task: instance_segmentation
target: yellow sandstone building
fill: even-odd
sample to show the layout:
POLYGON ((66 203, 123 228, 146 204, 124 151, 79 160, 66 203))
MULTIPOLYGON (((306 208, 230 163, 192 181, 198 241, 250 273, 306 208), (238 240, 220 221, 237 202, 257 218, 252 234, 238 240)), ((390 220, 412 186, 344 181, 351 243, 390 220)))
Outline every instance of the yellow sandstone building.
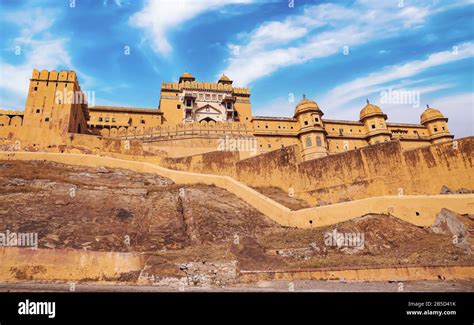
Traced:
POLYGON ((392 123, 379 107, 368 102, 361 110, 359 119, 355 121, 335 120, 323 118, 324 114, 315 101, 304 98, 297 104, 292 117, 268 117, 252 115, 249 88, 234 87, 232 80, 223 74, 217 82, 199 82, 189 73, 184 73, 177 82, 162 82, 158 108, 143 108, 88 105, 74 71, 61 71, 33 70, 24 112, 0 110, 0 136, 9 137, 12 132, 28 134, 24 136, 37 148, 60 144, 61 138, 76 134, 85 134, 105 138, 140 140, 166 148, 170 153, 179 151, 181 156, 216 151, 216 141, 224 136, 254 141, 257 154, 295 145, 299 147, 304 161, 399 138, 402 148, 409 149, 454 139, 447 126, 448 119, 438 110, 429 107, 422 113, 419 124, 392 123), (56 135, 58 139, 40 139, 42 130, 50 137, 56 135))

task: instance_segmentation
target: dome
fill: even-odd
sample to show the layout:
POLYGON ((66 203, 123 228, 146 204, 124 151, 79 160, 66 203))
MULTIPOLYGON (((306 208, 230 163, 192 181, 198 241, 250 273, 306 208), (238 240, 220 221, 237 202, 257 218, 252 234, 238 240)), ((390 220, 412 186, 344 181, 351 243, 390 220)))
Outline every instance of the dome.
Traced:
POLYGON ((181 76, 181 78, 193 78, 193 76, 188 72, 184 72, 181 76))
POLYGON ((184 72, 180 77, 179 82, 185 81, 188 80, 194 81, 196 79, 188 72, 184 72))
POLYGON ((295 109, 295 116, 303 112, 304 111, 318 111, 322 113, 318 105, 315 101, 308 99, 304 96, 302 100, 298 103, 295 109))
POLYGON ((430 121, 438 119, 443 119, 445 118, 443 114, 438 110, 434 108, 427 107, 427 109, 420 115, 421 124, 423 124, 430 121))
POLYGON ((378 115, 384 115, 384 114, 380 107, 376 105, 369 103, 368 99, 367 101, 367 105, 360 111, 360 121, 368 117, 378 115))
POLYGON ((219 78, 218 83, 221 83, 232 84, 232 80, 224 74, 221 74, 223 75, 219 78))
POLYGON ((223 73, 219 80, 220 81, 231 81, 229 77, 228 77, 224 74, 223 73))

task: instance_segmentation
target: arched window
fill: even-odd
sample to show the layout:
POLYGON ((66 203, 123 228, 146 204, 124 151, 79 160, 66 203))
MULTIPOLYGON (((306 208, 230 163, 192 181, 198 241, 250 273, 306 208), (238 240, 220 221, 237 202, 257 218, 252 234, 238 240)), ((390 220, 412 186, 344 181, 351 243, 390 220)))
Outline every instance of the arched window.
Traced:
POLYGON ((321 138, 318 136, 316 136, 316 146, 321 147, 322 145, 321 138))
POLYGON ((312 142, 310 137, 307 137, 306 140, 306 147, 311 147, 312 146, 312 142))

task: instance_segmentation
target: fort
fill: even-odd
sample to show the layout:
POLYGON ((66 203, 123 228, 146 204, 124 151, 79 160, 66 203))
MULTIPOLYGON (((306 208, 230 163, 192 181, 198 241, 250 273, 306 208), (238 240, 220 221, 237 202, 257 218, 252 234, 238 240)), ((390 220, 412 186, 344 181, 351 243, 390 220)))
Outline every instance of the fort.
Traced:
POLYGON ((256 189, 275 188, 305 201, 311 206, 318 206, 387 195, 439 195, 442 188, 470 190, 474 188, 472 155, 473 137, 455 140, 448 128, 448 119, 437 109, 429 107, 420 115, 420 124, 391 123, 380 107, 368 102, 361 110, 358 122, 324 119, 322 109, 312 100, 304 98, 296 105, 293 117, 265 117, 252 115, 249 88, 233 87, 233 81, 224 74, 216 83, 197 82, 191 74, 185 72, 177 82, 162 82, 158 109, 144 108, 89 105, 74 71, 33 70, 24 111, 0 110, 0 148, 4 151, 66 153, 105 156, 156 164, 169 169, 200 174, 228 176, 256 189), (68 93, 79 94, 81 101, 69 100, 63 96, 68 93))
POLYGON ((381 108, 369 102, 361 109, 359 119, 355 121, 334 120, 323 118, 323 111, 316 102, 304 97, 296 106, 292 117, 253 116, 250 101, 250 89, 233 86, 233 81, 223 74, 217 82, 199 82, 189 73, 184 73, 177 82, 162 82, 158 108, 147 108, 104 106, 95 106, 95 93, 93 99, 94 105, 89 105, 74 71, 61 71, 33 70, 24 111, 0 110, 0 135, 15 134, 23 145, 37 149, 56 148, 64 144, 69 134, 84 134, 99 138, 139 140, 149 148, 166 152, 171 156, 186 156, 215 151, 224 135, 255 139, 257 155, 286 147, 296 146, 302 160, 306 161, 397 139, 403 149, 411 149, 453 140, 448 128, 448 119, 437 109, 428 107, 421 115, 419 124, 389 122, 381 108))
POLYGON ((129 284, 216 286, 251 283, 256 281, 341 279, 358 281, 429 280, 473 280, 471 229, 474 211, 474 137, 455 139, 448 129, 448 119, 437 109, 429 107, 420 115, 420 124, 392 123, 380 107, 367 101, 356 121, 323 119, 323 111, 316 102, 304 97, 295 107, 293 117, 265 117, 252 115, 249 89, 235 86, 225 74, 216 83, 196 82, 192 74, 184 73, 177 82, 163 83, 158 108, 99 106, 86 98, 73 71, 44 71, 33 70, 24 111, 0 110, 0 204, 4 209, 0 223, 5 229, 38 233, 38 249, 0 246, 0 280, 13 283, 25 281, 117 281, 129 284), (331 242, 324 242, 326 234, 333 234, 331 242), (463 240, 453 242, 453 235, 463 240))

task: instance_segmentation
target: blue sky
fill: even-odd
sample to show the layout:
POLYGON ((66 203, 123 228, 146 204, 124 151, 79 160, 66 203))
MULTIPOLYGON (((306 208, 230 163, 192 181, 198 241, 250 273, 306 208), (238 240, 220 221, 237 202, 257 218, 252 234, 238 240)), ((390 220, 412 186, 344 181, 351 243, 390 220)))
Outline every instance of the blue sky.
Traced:
POLYGON ((75 0, 27 1, 0 0, 0 108, 24 110, 28 81, 32 69, 69 69, 77 71, 82 88, 96 93, 96 104, 157 108, 161 81, 176 81, 184 71, 190 71, 199 81, 215 81, 223 71, 234 81, 235 86, 250 86, 253 115, 291 116, 295 105, 304 94, 317 102, 329 119, 356 119, 367 98, 381 106, 392 122, 418 123, 420 114, 428 104, 439 109, 449 118, 451 131, 458 137, 472 135, 474 122, 473 74, 474 68, 474 0, 389 0, 293 1, 234 0, 178 1, 75 0), (419 94, 419 102, 383 101, 383 93, 390 91, 419 94), (125 50, 127 46, 131 50, 128 56, 125 50))

